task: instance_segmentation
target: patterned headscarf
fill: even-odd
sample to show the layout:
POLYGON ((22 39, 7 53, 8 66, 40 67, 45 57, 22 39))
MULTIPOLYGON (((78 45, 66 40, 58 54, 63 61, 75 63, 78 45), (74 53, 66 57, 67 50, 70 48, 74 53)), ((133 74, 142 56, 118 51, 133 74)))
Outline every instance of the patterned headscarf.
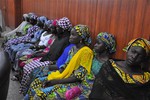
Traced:
POLYGON ((37 20, 38 16, 34 14, 30 16, 30 20, 31 19, 37 20))
POLYGON ((58 27, 59 26, 65 30, 70 30, 72 26, 71 22, 70 21, 67 17, 62 17, 64 18, 59 19, 57 25, 58 23, 58 27))
POLYGON ((106 32, 102 32, 97 35, 97 39, 102 41, 106 47, 109 51, 109 53, 113 53, 116 52, 116 43, 114 35, 110 34, 106 32))
POLYGON ((28 17, 29 19, 29 15, 27 14, 23 14, 23 18, 24 18, 26 22, 28 17))
POLYGON ((57 24, 58 20, 56 19, 54 20, 53 20, 52 24, 53 26, 57 26, 57 24))
POLYGON ((131 47, 135 46, 142 47, 144 49, 145 49, 147 55, 149 55, 150 51, 150 42, 147 40, 143 38, 137 38, 132 40, 128 43, 127 48, 126 46, 123 50, 127 52, 130 48, 131 47))
POLYGON ((37 20, 42 22, 44 25, 45 21, 46 23, 48 19, 44 16, 40 16, 42 17, 38 17, 37 20))
POLYGON ((79 24, 80 25, 77 25, 73 27, 75 30, 79 35, 79 37, 80 35, 86 45, 90 45, 91 43, 91 39, 89 30, 88 26, 79 24))
POLYGON ((53 20, 49 20, 45 22, 45 23, 49 29, 51 27, 53 20))

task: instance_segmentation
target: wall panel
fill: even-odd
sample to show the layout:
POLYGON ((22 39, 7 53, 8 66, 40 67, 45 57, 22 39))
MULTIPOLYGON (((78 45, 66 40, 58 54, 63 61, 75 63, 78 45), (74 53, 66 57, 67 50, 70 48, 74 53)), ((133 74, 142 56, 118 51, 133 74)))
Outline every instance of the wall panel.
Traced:
POLYGON ((6 25, 7 23, 10 28, 15 28, 15 0, 6 0, 7 2, 7 16, 6 14, 7 18, 7 22, 6 25))
MULTIPOLYGON (((60 18, 64 16, 68 17, 71 21, 73 25, 80 24, 85 24, 89 26, 92 34, 92 38, 94 42, 95 40, 95 36, 100 32, 105 32, 103 31, 109 32, 115 35, 117 42, 117 52, 115 56, 113 57, 120 58, 124 58, 125 56, 123 51, 122 50, 123 47, 133 38, 139 37, 143 37, 149 39, 150 37, 150 0, 21 0, 22 2, 22 13, 34 12, 38 15, 44 15, 48 17, 50 19, 60 18)), ((13 19, 9 19, 10 24, 14 23, 13 19)), ((6 12, 10 14, 8 15, 13 15, 14 10, 11 12, 6 12)), ((7 0, 10 1, 12 0, 7 0)))

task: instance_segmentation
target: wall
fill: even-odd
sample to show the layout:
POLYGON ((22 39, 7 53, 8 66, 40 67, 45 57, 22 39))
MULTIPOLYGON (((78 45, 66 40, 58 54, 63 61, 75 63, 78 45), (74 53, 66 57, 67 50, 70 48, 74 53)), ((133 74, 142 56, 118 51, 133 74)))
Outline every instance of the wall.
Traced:
POLYGON ((141 37, 148 39, 150 38, 150 0, 20 0, 22 9, 21 8, 22 13, 34 12, 38 14, 39 15, 44 15, 48 17, 50 19, 60 18, 64 16, 68 17, 74 25, 79 24, 85 24, 89 26, 91 31, 93 41, 95 41, 95 39, 94 39, 99 32, 107 31, 115 35, 116 36, 117 44, 117 52, 115 56, 113 57, 119 58, 123 58, 125 57, 124 53, 122 49, 129 41, 130 40, 134 38, 141 37))
POLYGON ((22 16, 22 11, 21 13, 22 9, 21 10, 22 3, 21 5, 22 0, 0 0, 0 9, 2 10, 4 18, 5 18, 5 21, 6 25, 13 29, 14 28, 18 26, 21 22, 22 16))
POLYGON ((0 8, 2 12, 4 18, 6 21, 6 1, 4 0, 0 0, 0 8))

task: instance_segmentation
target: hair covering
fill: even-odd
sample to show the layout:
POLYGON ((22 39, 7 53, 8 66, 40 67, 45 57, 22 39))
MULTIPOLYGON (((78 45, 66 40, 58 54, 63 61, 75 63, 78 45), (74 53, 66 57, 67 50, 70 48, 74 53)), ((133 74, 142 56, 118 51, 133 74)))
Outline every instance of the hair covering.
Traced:
POLYGON ((37 20, 42 22, 44 25, 45 21, 46 23, 48 19, 44 16, 40 16, 42 17, 38 17, 37 20))
POLYGON ((53 20, 47 20, 45 23, 49 29, 51 27, 53 20))
POLYGON ((75 29, 75 30, 83 40, 83 41, 86 45, 90 45, 91 43, 91 39, 89 30, 88 26, 79 24, 79 25, 74 26, 73 29, 75 29))
POLYGON ((27 14, 23 14, 23 17, 27 22, 27 18, 29 18, 29 15, 27 14))
POLYGON ((34 14, 33 13, 30 17, 30 19, 32 19, 37 20, 38 16, 34 14))
POLYGON ((58 26, 57 25, 58 20, 56 19, 52 21, 52 25, 54 26, 58 26))
POLYGON ((70 30, 72 26, 71 22, 70 21, 67 17, 62 17, 64 18, 59 19, 57 25, 64 29, 65 30, 70 30))
POLYGON ((111 34, 106 32, 102 32, 98 34, 97 37, 98 40, 101 40, 109 51, 109 53, 113 53, 116 52, 116 43, 114 35, 111 34))
POLYGON ((83 47, 75 54, 74 55, 69 62, 65 62, 67 63, 63 65, 66 66, 64 71, 61 73, 57 70, 56 72, 52 72, 52 73, 48 75, 47 79, 49 80, 58 79, 62 79, 70 77, 70 76, 73 72, 73 71, 78 69, 80 66, 84 67, 87 71, 89 73, 91 72, 91 68, 93 56, 93 52, 89 47, 85 46, 83 47))
POLYGON ((35 15, 35 13, 31 12, 29 13, 28 14, 29 18, 33 15, 35 15))
POLYGON ((126 46, 123 50, 127 52, 130 48, 131 47, 135 46, 142 47, 144 49, 145 49, 147 55, 149 55, 150 51, 150 42, 147 40, 143 38, 137 38, 132 40, 128 43, 127 48, 126 46))

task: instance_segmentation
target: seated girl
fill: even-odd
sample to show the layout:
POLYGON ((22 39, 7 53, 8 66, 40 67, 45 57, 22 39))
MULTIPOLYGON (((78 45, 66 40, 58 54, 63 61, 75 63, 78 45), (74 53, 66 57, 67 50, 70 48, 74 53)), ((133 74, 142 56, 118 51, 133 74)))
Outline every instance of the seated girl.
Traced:
MULTIPOLYGON (((150 100, 150 72, 146 71, 148 70, 143 70, 141 65, 142 65, 143 62, 146 62, 148 55, 149 57, 150 49, 150 45, 146 39, 141 38, 137 38, 129 42, 127 47, 124 49, 127 53, 126 55, 126 59, 124 60, 119 61, 115 60, 109 60, 104 64, 96 77, 93 87, 93 88, 89 97, 90 100, 150 100)), ((145 63, 145 67, 148 67, 148 61, 146 65, 145 63)))
POLYGON ((4 45, 4 50, 7 52, 9 52, 11 44, 12 45, 16 45, 20 43, 24 43, 30 41, 31 39, 31 38, 36 31, 40 29, 39 28, 36 24, 37 22, 37 16, 35 15, 31 15, 30 20, 30 22, 33 26, 29 28, 26 35, 16 38, 8 40, 4 45))
POLYGON ((29 27, 28 28, 32 26, 29 22, 30 15, 28 14, 23 14, 23 19, 22 17, 23 21, 16 29, 15 29, 9 32, 4 34, 5 41, 9 40, 9 39, 13 38, 26 34, 25 30, 24 32, 25 28, 25 27, 29 27))
POLYGON ((55 40, 51 46, 49 52, 44 55, 44 56, 39 58, 39 59, 34 60, 30 62, 23 67, 23 79, 22 77, 20 92, 22 92, 26 91, 26 87, 29 82, 30 82, 30 78, 29 76, 32 71, 36 68, 43 66, 45 66, 49 65, 52 61, 56 61, 59 58, 63 51, 69 44, 70 29, 72 25, 71 24, 70 20, 67 18, 66 17, 59 19, 58 24, 58 26, 56 28, 57 32, 57 36, 55 40))
POLYGON ((31 37, 31 40, 27 42, 18 44, 16 45, 11 45, 10 48, 9 53, 8 51, 9 57, 10 57, 12 62, 14 62, 15 56, 16 58, 16 53, 21 50, 25 50, 29 48, 34 45, 35 45, 35 43, 39 41, 41 35, 44 31, 43 28, 44 24, 47 20, 48 19, 44 16, 40 16, 42 17, 38 17, 37 20, 37 24, 36 24, 39 28, 33 35, 33 37, 31 37))
POLYGON ((84 76, 88 73, 90 73, 91 66, 92 62, 93 54, 92 50, 88 47, 86 46, 89 45, 91 43, 89 30, 87 26, 85 25, 76 25, 71 31, 71 35, 69 40, 71 44, 72 43, 75 44, 70 51, 67 59, 65 64, 61 66, 62 67, 58 70, 49 74, 49 75, 45 77, 41 77, 36 79, 31 83, 28 93, 25 97, 25 99, 38 99, 36 98, 45 99, 54 99, 51 97, 55 96, 55 99, 59 99, 59 96, 55 95, 54 92, 57 91, 65 92, 67 88, 62 90, 61 89, 61 88, 66 87, 76 86, 78 84, 82 82, 84 83, 84 76))

